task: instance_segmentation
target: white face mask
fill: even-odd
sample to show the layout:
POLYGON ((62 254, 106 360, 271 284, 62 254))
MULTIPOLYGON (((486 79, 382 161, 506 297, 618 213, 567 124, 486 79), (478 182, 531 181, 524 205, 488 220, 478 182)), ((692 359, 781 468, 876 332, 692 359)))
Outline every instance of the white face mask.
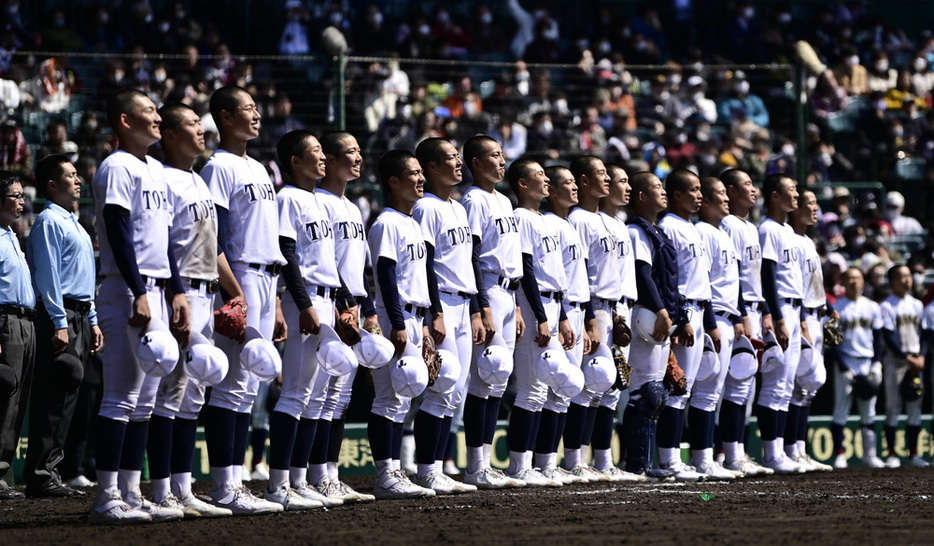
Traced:
POLYGON ((670 76, 670 80, 673 86, 674 85, 678 85, 680 84, 682 80, 682 76, 679 74, 673 74, 670 76))
POLYGON ((550 120, 546 120, 541 123, 540 130, 543 135, 550 135, 553 131, 553 125, 550 120))
POLYGON ((828 167, 832 165, 833 161, 832 156, 829 152, 825 152, 820 155, 820 162, 824 167, 828 167))
POLYGON ((419 27, 419 34, 423 36, 427 36, 429 34, 430 30, 430 26, 426 24, 424 24, 419 27))
POLYGON ((887 109, 887 105, 885 100, 878 100, 874 105, 875 109, 879 110, 883 110, 883 111, 887 109))
POLYGON ((704 92, 702 91, 698 91, 692 94, 692 98, 693 102, 698 103, 704 99, 704 92))
POLYGON ((790 23, 792 19, 792 17, 790 13, 784 12, 778 15, 777 19, 778 19, 779 23, 784 25, 790 23))
POLYGON ((471 100, 464 102, 464 112, 467 116, 471 116, 477 113, 477 106, 476 102, 471 100))
POLYGON ((566 99, 558 99, 555 103, 555 108, 559 113, 566 114, 568 111, 568 105, 566 99))
POLYGON ((598 46, 598 50, 602 53, 604 54, 609 53, 611 49, 611 45, 610 43, 606 41, 602 41, 598 46))
POLYGON ((480 19, 483 24, 489 24, 492 22, 493 18, 491 13, 489 12, 483 12, 481 15, 480 19))
POLYGON ((576 45, 577 45, 578 49, 583 50, 587 49, 589 46, 589 40, 585 39, 582 39, 577 41, 576 45))
POLYGON ((450 15, 446 12, 442 11, 437 14, 437 22, 441 24, 445 24, 446 23, 450 20, 450 15))
POLYGON ((858 55, 851 55, 847 60, 849 66, 854 66, 859 65, 860 59, 858 55))
POLYGON ((924 71, 927 67, 927 61, 923 58, 920 57, 915 59, 913 65, 916 72, 920 72, 924 71))
POLYGON ((783 155, 788 156, 793 156, 795 153, 795 149, 793 145, 791 144, 786 144, 782 146, 781 151, 783 155))
POLYGON ((659 98, 662 100, 667 100, 670 96, 670 92, 666 90, 663 91, 659 93, 659 98))
POLYGON ((753 18, 755 14, 755 10, 754 8, 750 6, 751 7, 746 7, 743 11, 743 16, 747 19, 751 19, 753 18))
POLYGON ((170 23, 168 22, 161 22, 158 27, 158 30, 162 33, 166 33, 169 31, 170 27, 170 23))
POLYGON ((913 273, 912 275, 913 285, 914 289, 920 291, 924 284, 924 280, 925 276, 923 273, 913 273))
POLYGON ((377 25, 381 25, 383 21, 383 14, 380 12, 375 12, 373 16, 373 22, 377 25))
POLYGON ((677 136, 677 142, 682 145, 686 143, 688 139, 686 134, 684 133, 679 133, 677 136))
POLYGON ((744 94, 748 93, 749 91, 750 85, 748 81, 744 80, 738 83, 736 88, 739 93, 744 94))
POLYGON ((884 60, 881 60, 876 62, 875 66, 877 71, 880 72, 885 72, 888 70, 889 66, 888 61, 884 60))

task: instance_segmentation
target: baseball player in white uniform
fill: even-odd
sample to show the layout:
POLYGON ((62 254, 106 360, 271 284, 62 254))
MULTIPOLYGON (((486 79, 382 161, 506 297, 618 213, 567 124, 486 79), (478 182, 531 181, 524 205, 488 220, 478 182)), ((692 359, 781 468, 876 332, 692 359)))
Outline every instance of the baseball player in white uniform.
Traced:
MULTIPOLYGON (((334 232, 335 251, 338 271, 349 294, 347 298, 338 298, 336 304, 338 311, 355 314, 365 328, 378 324, 375 307, 369 294, 364 270, 367 263, 367 245, 363 218, 359 207, 345 195, 348 184, 360 178, 363 161, 359 144, 351 134, 342 131, 324 133, 319 140, 326 158, 326 173, 318 183, 317 198, 327 212, 334 232)), ((355 365, 349 374, 327 377, 328 384, 327 393, 315 392, 299 424, 299 438, 311 425, 316 428, 309 464, 309 481, 321 494, 349 503, 374 501, 373 495, 358 493, 339 478, 338 463, 345 422, 344 416, 351 398, 353 384, 359 367, 355 365)))
POLYGON ((798 260, 800 255, 797 239, 791 227, 786 223, 787 215, 797 208, 798 194, 793 179, 783 174, 768 175, 762 185, 768 217, 758 226, 762 256, 762 284, 765 298, 772 313, 775 336, 784 353, 782 363, 762 372, 762 387, 759 395, 757 412, 764 450, 764 465, 778 473, 788 474, 804 472, 805 468, 784 455, 784 437, 792 391, 800 353, 801 318, 800 314, 803 292, 802 271, 798 260))
POLYGON ((460 373, 453 387, 441 392, 434 389, 427 390, 415 419, 417 468, 415 483, 441 494, 448 494, 475 491, 475 486, 457 482, 443 473, 442 467, 454 414, 464 397, 474 344, 482 343, 483 329, 478 316, 476 322, 471 319, 470 300, 477 294, 476 281, 470 263, 473 251, 473 240, 466 211, 462 205, 451 197, 454 186, 461 182, 463 163, 456 148, 449 141, 439 138, 430 138, 420 142, 415 154, 425 173, 425 196, 414 203, 413 218, 420 224, 426 243, 426 249, 435 267, 426 274, 434 278, 438 289, 437 295, 432 293, 430 331, 437 348, 448 351, 458 359, 460 373))
POLYGON ((834 468, 847 468, 847 461, 843 448, 844 429, 855 393, 860 415, 864 465, 874 468, 883 468, 885 463, 876 455, 875 408, 882 372, 881 360, 884 352, 884 343, 882 335, 884 324, 879 304, 862 295, 865 280, 860 269, 853 267, 845 271, 842 280, 846 294, 835 302, 835 307, 840 316, 840 322, 843 329, 843 340, 835 349, 837 364, 834 368, 834 409, 831 428, 836 456, 833 463, 834 468))
MULTIPOLYGON (((207 183, 214 201, 218 223, 218 247, 225 255, 242 290, 248 307, 246 323, 268 341, 280 341, 286 338, 286 328, 277 295, 278 272, 285 261, 277 244, 279 225, 275 190, 263 166, 246 154, 247 141, 258 137, 260 116, 253 99, 245 89, 235 86, 226 86, 214 92, 211 98, 211 112, 220 132, 220 145, 199 173, 207 183)), ((273 503, 256 498, 241 484, 242 468, 247 445, 251 411, 259 382, 244 369, 239 357, 241 345, 223 336, 216 336, 216 344, 227 353, 230 369, 223 382, 213 387, 211 397, 204 409, 206 439, 208 446, 213 487, 211 497, 215 504, 242 513, 265 513, 276 510, 273 503)))
POLYGON ((895 449, 899 415, 904 404, 907 415, 906 432, 905 436, 909 454, 909 462, 914 466, 923 467, 929 465, 918 453, 918 438, 920 430, 923 397, 912 401, 902 399, 901 385, 906 376, 920 377, 925 367, 925 361, 921 349, 921 320, 923 312, 923 304, 911 295, 913 282, 909 268, 904 265, 896 265, 890 268, 887 275, 893 293, 881 303, 883 323, 883 333, 886 349, 883 365, 883 383, 885 387, 886 407, 885 434, 888 448, 887 467, 898 468, 901 463, 895 449))
MULTIPOLYGON (((485 343, 493 343, 495 334, 501 337, 509 351, 514 350, 517 338, 522 336, 524 323, 516 302, 516 293, 522 273, 520 239, 517 222, 509 199, 494 188, 504 178, 506 161, 501 148, 492 138, 483 135, 470 138, 463 147, 464 161, 473 176, 473 184, 466 192, 461 201, 466 210, 474 246, 472 261, 478 290, 475 307, 482 321, 485 343)), ((481 488, 523 487, 524 482, 509 478, 501 471, 490 466, 489 457, 502 395, 506 386, 505 382, 493 385, 482 380, 477 372, 477 355, 485 349, 477 347, 472 358, 464 416, 464 422, 468 464, 465 482, 481 488)))
MULTIPOLYGON (((672 340, 672 350, 687 379, 687 394, 680 396, 670 396, 658 422, 659 468, 674 470, 676 480, 695 481, 702 478, 695 469, 681 461, 680 450, 686 408, 702 356, 704 332, 716 330, 716 324, 712 321, 713 315, 709 309, 711 293, 708 271, 708 258, 705 253, 705 246, 689 217, 700 209, 702 197, 700 179, 693 173, 681 168, 670 173, 666 179, 665 185, 669 200, 669 211, 657 225, 671 240, 677 253, 678 269, 678 289, 685 302, 689 322, 678 328, 672 340)), ((697 424, 697 428, 707 427, 705 421, 697 424)), ((702 413, 692 413, 692 418, 702 413)))
POLYGON ((695 227, 705 247, 705 260, 708 265, 711 294, 711 306, 717 327, 706 332, 713 340, 718 370, 703 370, 705 377, 696 379, 690 401, 690 427, 692 464, 709 479, 730 479, 741 475, 723 468, 713 457, 715 416, 728 372, 734 341, 745 334, 744 322, 745 308, 742 301, 737 262, 737 253, 730 237, 720 226, 723 219, 729 215, 729 199, 724 185, 718 178, 706 177, 701 180, 702 203, 699 213, 699 221, 695 227))
MULTIPOLYGON (((100 524, 117 524, 178 519, 183 516, 182 510, 149 502, 140 493, 139 484, 150 417, 155 401, 159 378, 148 376, 139 367, 134 349, 141 333, 153 319, 169 323, 182 340, 187 340, 188 308, 169 243, 169 229, 172 224, 163 165, 146 154, 148 148, 160 139, 159 124, 161 120, 152 101, 139 91, 129 90, 115 93, 108 101, 108 116, 120 142, 118 150, 104 160, 92 182, 100 239, 101 273, 105 278, 98 294, 97 305, 100 327, 109 344, 103 360, 104 393, 97 424, 97 458, 98 494, 92 506, 89 521, 100 524), (164 292, 171 278, 171 312, 164 292)), ((171 438, 149 438, 154 441, 167 441, 171 438)))
MULTIPOLYGON (((771 314, 766 310, 761 277, 761 250, 757 227, 748 220, 749 212, 756 204, 758 190, 746 172, 736 169, 729 169, 719 176, 726 188, 729 201, 730 214, 721 221, 720 227, 728 234, 734 245, 739 266, 739 277, 746 314, 744 328, 749 339, 761 339, 763 330, 771 330, 771 314)), ((752 403, 755 387, 755 376, 741 381, 728 373, 724 386, 718 421, 724 453, 724 467, 730 470, 743 472, 744 475, 773 474, 772 470, 759 465, 746 454, 744 446, 748 405, 752 403)))
POLYGON ((385 154, 378 162, 379 177, 388 197, 388 205, 377 218, 368 235, 368 245, 375 264, 377 314, 381 328, 396 348, 396 358, 387 365, 373 371, 375 394, 368 426, 368 434, 377 476, 374 494, 377 498, 393 499, 434 496, 436 491, 413 484, 399 466, 403 421, 413 398, 401 392, 391 376, 394 367, 408 366, 401 358, 410 344, 420 355, 424 336, 428 335, 428 328, 422 324, 430 303, 430 291, 437 290, 437 283, 432 288, 426 271, 430 264, 422 229, 411 215, 415 202, 423 196, 424 178, 419 162, 409 151, 395 150, 385 154))

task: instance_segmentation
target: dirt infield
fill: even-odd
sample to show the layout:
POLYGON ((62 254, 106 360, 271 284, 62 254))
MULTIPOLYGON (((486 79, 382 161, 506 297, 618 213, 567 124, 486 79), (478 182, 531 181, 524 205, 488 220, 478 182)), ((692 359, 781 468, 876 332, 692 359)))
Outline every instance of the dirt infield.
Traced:
MULTIPOLYGON (((187 521, 122 528, 103 528, 87 524, 88 499, 7 501, 0 503, 0 544, 44 543, 129 545, 134 544, 268 544, 504 543, 527 544, 623 543, 660 544, 719 541, 727 544, 826 543, 895 544, 934 543, 934 529, 926 524, 934 508, 934 469, 873 470, 853 468, 824 474, 741 480, 732 483, 611 485, 593 484, 545 490, 516 490, 419 500, 389 501, 301 513, 290 513, 261 517, 187 521)), ((371 488, 372 478, 355 478, 350 482, 362 491, 371 488)), ((208 485, 199 481, 195 492, 204 492, 208 485)), ((254 490, 265 484, 252 482, 254 490)))

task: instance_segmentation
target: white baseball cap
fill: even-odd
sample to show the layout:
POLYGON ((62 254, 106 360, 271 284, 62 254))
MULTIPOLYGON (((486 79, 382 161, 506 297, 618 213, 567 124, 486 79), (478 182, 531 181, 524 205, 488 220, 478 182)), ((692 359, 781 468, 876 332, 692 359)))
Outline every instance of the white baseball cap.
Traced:
POLYGON ((800 380, 802 378, 810 374, 814 370, 816 363, 814 357, 815 352, 811 344, 801 335, 801 349, 798 366, 796 372, 796 378, 800 380))
POLYGON ((268 381, 276 378, 281 371, 282 365, 281 358, 278 351, 272 342, 264 338, 256 328, 247 325, 245 333, 246 342, 239 354, 241 367, 252 377, 260 381, 268 381))
POLYGON ((407 342, 402 356, 390 363, 390 377, 393 390, 400 396, 410 398, 418 397, 426 388, 428 383, 428 370, 419 350, 413 343, 407 342))
POLYGON ((616 379, 616 370, 611 349, 604 343, 600 343, 594 354, 585 357, 581 367, 584 379, 584 385, 590 390, 597 393, 604 393, 611 389, 616 379))
POLYGON ((764 334, 763 339, 765 345, 761 360, 762 364, 761 367, 763 373, 768 373, 782 366, 784 362, 784 354, 773 332, 769 331, 764 334))
POLYGON ((322 323, 317 338, 315 353, 318 366, 331 376, 343 376, 352 372, 357 363, 357 356, 350 347, 343 342, 331 325, 322 323))
POLYGON ((800 375, 797 379, 798 385, 802 388, 809 391, 816 391, 826 383, 827 375, 825 366, 821 363, 819 363, 807 374, 802 377, 800 375))
POLYGON ((729 373, 733 378, 739 381, 744 381, 753 377, 758 370, 758 362, 756 353, 749 338, 744 335, 739 338, 734 344, 730 360, 729 373))
POLYGON ((184 368, 186 373, 191 379, 204 386, 214 386, 220 383, 229 372, 229 363, 225 353, 220 349, 216 347, 204 336, 200 332, 192 331, 189 337, 189 344, 184 353, 184 368))
POLYGON ((493 340, 490 345, 481 351, 477 357, 477 370, 479 378, 486 383, 492 385, 500 385, 506 383, 513 370, 514 365, 511 351, 508 348, 501 334, 498 331, 494 336, 493 340))
POLYGON ((179 349, 177 341, 163 322, 156 318, 152 318, 148 324, 147 331, 138 341, 135 353, 141 370, 152 377, 165 377, 173 371, 179 359, 179 349))
POLYGON ((632 318, 632 327, 636 334, 644 341, 653 344, 659 344, 652 337, 654 332, 657 315, 647 308, 643 307, 639 307, 634 310, 632 318))
POLYGON ((570 399, 578 395, 583 390, 585 378, 581 369, 571 364, 565 357, 558 371, 553 378, 553 383, 551 387, 555 394, 565 399, 570 399))
POLYGON ((437 357, 440 361, 441 365, 439 374, 434 383, 427 388, 435 392, 443 393, 453 388, 457 382, 461 372, 461 365, 456 355, 451 351, 444 349, 439 349, 437 357))
POLYGON ((712 339, 708 333, 703 333, 703 351, 695 381, 706 381, 718 375, 720 371, 720 365, 719 356, 716 350, 712 339))
POLYGON ((372 333, 361 329, 361 339, 353 348, 354 353, 356 354, 359 364, 372 369, 377 369, 387 365, 393 356, 395 349, 391 341, 381 335, 372 333))

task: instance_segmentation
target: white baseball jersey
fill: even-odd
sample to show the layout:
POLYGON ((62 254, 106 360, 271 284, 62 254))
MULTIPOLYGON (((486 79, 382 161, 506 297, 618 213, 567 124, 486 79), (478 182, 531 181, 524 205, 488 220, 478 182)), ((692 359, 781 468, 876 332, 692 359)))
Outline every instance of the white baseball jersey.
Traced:
POLYGON ((851 357, 867 359, 873 358, 875 353, 874 348, 873 331, 883 328, 883 323, 880 306, 869 298, 859 296, 855 302, 844 297, 838 299, 834 307, 840 315, 840 323, 843 329, 843 339, 837 350, 843 354, 851 357))
POLYGON ((229 262, 266 265, 277 263, 285 265, 285 261, 277 244, 279 228, 275 189, 264 167, 257 161, 249 157, 241 157, 219 149, 213 153, 200 173, 209 186, 215 204, 228 210, 227 237, 228 245, 226 256, 229 262))
POLYGON ((542 214, 523 208, 518 208, 514 212, 518 224, 522 253, 532 255, 533 271, 540 291, 563 291, 566 287, 567 280, 564 269, 562 250, 557 232, 554 227, 547 222, 542 214))
POLYGON ((521 249, 517 223, 511 203, 507 197, 496 191, 490 192, 472 185, 464 195, 461 201, 466 210, 471 234, 480 237, 481 242, 480 257, 480 271, 492 273, 510 279, 517 279, 522 276, 521 249))
POLYGON ((617 245, 607 227, 598 214, 575 207, 569 214, 568 219, 577 231, 587 256, 588 276, 591 296, 595 298, 617 301, 622 297, 623 293, 620 277, 619 253, 617 245))
POLYGON ((546 222, 556 231, 561 248, 562 260, 567 281, 564 293, 565 300, 578 303, 590 301, 590 290, 586 265, 587 255, 587 249, 582 245, 578 233, 568 220, 549 212, 544 215, 546 222))
POLYGON ((817 252, 815 242, 805 235, 797 235, 804 292, 803 293, 803 306, 812 309, 821 307, 826 304, 826 293, 824 287, 821 257, 817 252))
MULTIPOLYGON (((427 254, 424 237, 420 226, 413 218, 387 206, 379 215, 368 235, 369 249, 375 265, 381 257, 385 257, 396 262, 395 272, 401 305, 413 304, 420 307, 428 307, 430 303, 427 276, 427 254)), ((381 306, 384 302, 378 281, 376 285, 377 301, 381 306)))
POLYGON ((471 263, 473 244, 472 235, 465 207, 453 199, 445 201, 430 193, 425 193, 424 197, 415 202, 412 216, 421 226, 425 240, 434 247, 434 268, 437 278, 439 291, 451 293, 465 292, 471 294, 477 294, 476 281, 471 263))
POLYGON ((316 193, 289 185, 281 189, 277 197, 279 212, 279 235, 296 241, 296 257, 303 280, 307 286, 339 287, 340 283, 335 256, 335 240, 330 218, 316 193))
POLYGON ((337 268, 347 288, 354 297, 363 297, 368 293, 364 274, 367 258, 367 240, 361 213, 358 207, 345 197, 335 195, 319 187, 315 190, 320 203, 328 213, 334 233, 337 268))
POLYGON ((732 241, 725 231, 706 222, 700 221, 695 226, 705 246, 705 254, 710 257, 710 265, 709 278, 711 290, 711 303, 714 311, 723 311, 733 315, 740 315, 738 304, 740 285, 736 251, 732 241))
POLYGON ((654 243, 647 233, 641 228, 633 224, 629 226, 629 231, 633 245, 634 260, 646 262, 649 266, 653 265, 654 250, 654 243))
POLYGON ((708 301, 712 298, 708 272, 709 266, 709 260, 704 250, 705 246, 696 229, 692 223, 672 213, 667 213, 657 225, 670 238, 677 253, 678 269, 678 285, 679 291, 686 299, 708 301))
POLYGON ((767 218, 759 225, 759 237, 762 258, 776 262, 775 281, 778 298, 786 298, 801 299, 803 295, 802 269, 798 262, 799 256, 797 237, 793 230, 787 223, 779 224, 773 220, 767 218))
POLYGON ((739 262, 739 276, 744 302, 764 302, 761 280, 761 249, 758 231, 755 225, 734 215, 729 215, 721 221, 721 227, 730 237, 736 250, 739 262))
POLYGON ((218 278, 217 261, 217 230, 216 209, 209 189, 204 181, 196 172, 165 166, 165 176, 168 189, 170 208, 173 214, 173 222, 170 235, 174 254, 181 277, 210 281, 218 278))
POLYGON ((918 300, 909 294, 902 299, 892 294, 881 303, 881 310, 884 329, 896 332, 900 345, 901 350, 906 353, 920 353, 920 333, 921 317, 924 311, 923 304, 918 300))
POLYGON ((171 277, 170 265, 168 259, 169 229, 172 225, 173 219, 169 204, 164 165, 147 155, 144 161, 123 150, 118 150, 103 160, 91 183, 94 196, 100 247, 101 275, 114 276, 120 275, 111 249, 103 216, 103 210, 106 205, 115 205, 129 211, 130 235, 140 275, 163 279, 171 277))
POLYGON ((612 238, 616 241, 618 254, 619 268, 622 296, 633 300, 637 299, 637 288, 635 274, 635 262, 631 235, 627 227, 619 218, 600 212, 598 215, 605 225, 612 238))

